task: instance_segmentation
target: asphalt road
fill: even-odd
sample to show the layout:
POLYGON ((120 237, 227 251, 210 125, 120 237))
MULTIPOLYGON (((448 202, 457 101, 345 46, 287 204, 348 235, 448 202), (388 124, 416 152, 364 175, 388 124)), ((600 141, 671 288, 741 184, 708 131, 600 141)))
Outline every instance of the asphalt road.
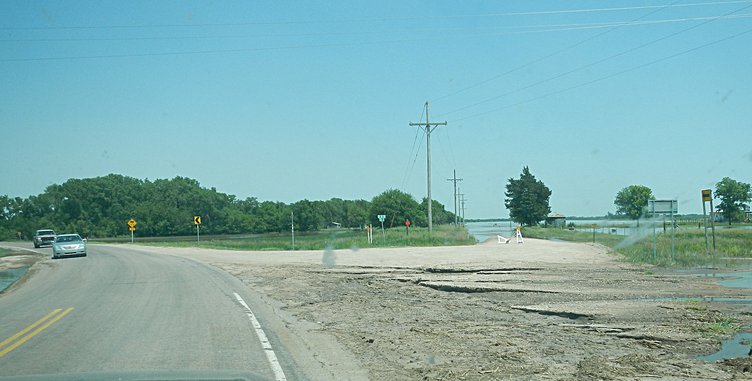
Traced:
MULTIPOLYGON (((264 349, 244 307, 235 294, 248 301, 248 288, 235 278, 219 270, 192 260, 166 255, 151 254, 118 247, 89 245, 89 257, 46 260, 36 265, 37 269, 18 287, 0 296, 0 362, 0 376, 59 373, 110 372, 149 370, 238 370, 251 371, 272 379, 281 379, 270 364, 268 351, 264 349)), ((293 364, 285 364, 284 348, 275 345, 274 352, 281 353, 279 362, 288 379, 298 379, 293 364)), ((266 330, 271 345, 275 344, 274 333, 266 330)), ((36 251, 50 255, 51 248, 43 248, 36 251)))

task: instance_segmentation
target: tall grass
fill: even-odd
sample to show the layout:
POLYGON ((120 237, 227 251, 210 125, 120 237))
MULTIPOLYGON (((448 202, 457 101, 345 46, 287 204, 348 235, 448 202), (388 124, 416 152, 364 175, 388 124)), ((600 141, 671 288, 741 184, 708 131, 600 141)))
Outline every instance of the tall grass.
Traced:
MULTIPOLYGON (((730 266, 745 262, 752 263, 752 229, 730 228, 716 229, 716 248, 714 253, 712 247, 712 236, 709 237, 710 252, 706 252, 704 229, 680 228, 675 231, 675 248, 672 256, 672 240, 670 230, 656 235, 654 253, 652 229, 650 234, 643 236, 637 240, 623 236, 595 233, 595 242, 611 248, 615 252, 621 254, 629 261, 637 263, 650 263, 662 266, 678 266, 682 267, 705 266, 730 266)), ((593 242, 593 234, 585 232, 533 227, 525 229, 525 235, 532 238, 555 239, 577 242, 593 242)))
POLYGON ((434 246, 470 245, 475 244, 475 239, 469 235, 466 229, 444 225, 434 227, 433 232, 429 235, 427 228, 411 228, 408 235, 405 228, 384 229, 383 235, 381 229, 373 228, 373 242, 369 244, 366 232, 362 230, 336 229, 305 233, 295 233, 294 249, 291 234, 284 234, 274 233, 235 238, 221 237, 202 238, 198 244, 195 240, 188 241, 162 240, 151 240, 139 243, 147 245, 181 247, 201 247, 234 250, 268 251, 275 250, 322 250, 326 248, 337 249, 353 249, 373 247, 434 246))

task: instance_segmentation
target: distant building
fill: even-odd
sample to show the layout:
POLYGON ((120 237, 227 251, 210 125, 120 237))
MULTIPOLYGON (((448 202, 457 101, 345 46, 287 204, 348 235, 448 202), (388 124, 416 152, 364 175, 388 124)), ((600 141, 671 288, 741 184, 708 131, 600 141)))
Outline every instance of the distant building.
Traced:
POLYGON ((566 226, 566 216, 556 213, 549 213, 545 221, 545 225, 548 226, 563 228, 566 226))

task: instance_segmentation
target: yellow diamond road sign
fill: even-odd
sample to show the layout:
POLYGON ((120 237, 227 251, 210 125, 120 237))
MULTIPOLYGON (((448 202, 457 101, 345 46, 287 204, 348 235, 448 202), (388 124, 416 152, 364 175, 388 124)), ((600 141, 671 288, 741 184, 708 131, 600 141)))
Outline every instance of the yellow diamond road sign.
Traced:
POLYGON ((193 220, 195 225, 200 225, 201 223, 201 217, 199 216, 194 216, 194 220, 193 220))
POLYGON ((127 223, 129 227, 133 228, 135 227, 137 223, 134 219, 130 219, 127 223))

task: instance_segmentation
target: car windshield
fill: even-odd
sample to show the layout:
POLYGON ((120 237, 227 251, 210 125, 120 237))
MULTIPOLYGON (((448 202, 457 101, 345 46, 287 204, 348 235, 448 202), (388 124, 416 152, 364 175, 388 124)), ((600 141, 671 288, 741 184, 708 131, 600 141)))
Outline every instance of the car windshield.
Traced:
POLYGON ((82 241, 81 237, 78 235, 59 235, 58 237, 57 235, 55 242, 63 243, 78 242, 82 241))
POLYGON ((141 371, 176 372, 171 379, 203 379, 179 372, 249 371, 271 380, 535 380, 750 379, 752 359, 752 0, 329 0, 325 1, 235 0, 0 0, 0 329, 0 376, 94 373, 102 379, 120 379, 120 372, 137 372, 136 379, 160 379, 141 371))

